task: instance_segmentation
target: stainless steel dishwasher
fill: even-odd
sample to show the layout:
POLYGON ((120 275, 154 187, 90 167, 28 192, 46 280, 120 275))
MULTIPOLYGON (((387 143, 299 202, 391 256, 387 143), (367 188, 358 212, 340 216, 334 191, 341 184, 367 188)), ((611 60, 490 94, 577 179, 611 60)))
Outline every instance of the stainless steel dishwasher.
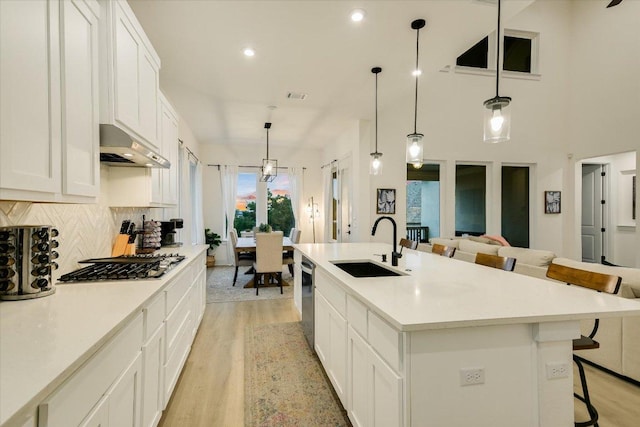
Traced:
POLYGON ((302 277, 302 324, 303 332, 312 351, 315 352, 314 345, 314 273, 315 265, 309 259, 302 257, 301 265, 302 277))

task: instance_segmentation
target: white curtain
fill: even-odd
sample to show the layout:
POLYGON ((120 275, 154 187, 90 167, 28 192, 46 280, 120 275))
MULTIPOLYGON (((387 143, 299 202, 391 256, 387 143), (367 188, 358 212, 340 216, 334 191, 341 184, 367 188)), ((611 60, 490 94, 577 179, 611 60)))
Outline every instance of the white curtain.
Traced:
MULTIPOLYGON (((236 199, 238 175, 238 170, 237 166, 220 166, 222 201, 223 211, 226 217, 227 221, 225 221, 227 225, 223 232, 224 237, 228 239, 230 229, 233 228, 236 208, 236 199)), ((234 259, 233 249, 231 244, 227 244, 227 255, 229 260, 234 259)))
POLYGON ((323 192, 324 218, 325 218, 324 225, 324 242, 330 242, 332 238, 331 234, 333 217, 332 212, 332 168, 333 164, 329 164, 322 169, 323 192))
POLYGON ((194 220, 195 224, 194 231, 195 235, 192 240, 194 244, 204 244, 205 239, 204 232, 203 203, 203 183, 202 162, 196 162, 195 167, 195 187, 193 204, 194 210, 194 220))
POLYGON ((290 185, 291 202, 294 220, 297 229, 301 229, 303 216, 302 213, 301 205, 303 194, 303 168, 289 168, 288 170, 290 185))

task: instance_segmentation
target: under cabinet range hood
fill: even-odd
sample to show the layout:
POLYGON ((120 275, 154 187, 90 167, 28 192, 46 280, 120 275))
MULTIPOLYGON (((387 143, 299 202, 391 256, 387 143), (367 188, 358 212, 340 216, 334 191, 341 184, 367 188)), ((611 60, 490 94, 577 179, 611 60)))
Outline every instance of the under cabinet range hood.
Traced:
POLYGON ((100 161, 111 166, 141 167, 170 168, 170 162, 159 154, 148 148, 117 126, 108 124, 100 124, 100 161))

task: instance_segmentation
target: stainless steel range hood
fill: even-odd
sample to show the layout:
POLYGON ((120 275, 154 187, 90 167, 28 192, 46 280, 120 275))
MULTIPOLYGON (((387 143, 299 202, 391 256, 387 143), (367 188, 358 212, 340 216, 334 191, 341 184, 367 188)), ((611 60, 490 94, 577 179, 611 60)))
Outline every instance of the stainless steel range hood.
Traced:
POLYGON ((100 162, 113 166, 143 167, 170 168, 170 163, 168 160, 139 142, 127 133, 115 125, 105 124, 100 124, 100 162))

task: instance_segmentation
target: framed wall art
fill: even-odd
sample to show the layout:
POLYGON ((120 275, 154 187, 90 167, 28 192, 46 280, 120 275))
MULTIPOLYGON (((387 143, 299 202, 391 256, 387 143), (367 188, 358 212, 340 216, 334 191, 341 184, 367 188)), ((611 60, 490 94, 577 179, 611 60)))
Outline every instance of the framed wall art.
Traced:
POLYGON ((557 214, 561 213, 561 191, 545 191, 544 196, 545 214, 557 214))
POLYGON ((396 189, 377 189, 377 199, 376 214, 395 214, 396 189))

